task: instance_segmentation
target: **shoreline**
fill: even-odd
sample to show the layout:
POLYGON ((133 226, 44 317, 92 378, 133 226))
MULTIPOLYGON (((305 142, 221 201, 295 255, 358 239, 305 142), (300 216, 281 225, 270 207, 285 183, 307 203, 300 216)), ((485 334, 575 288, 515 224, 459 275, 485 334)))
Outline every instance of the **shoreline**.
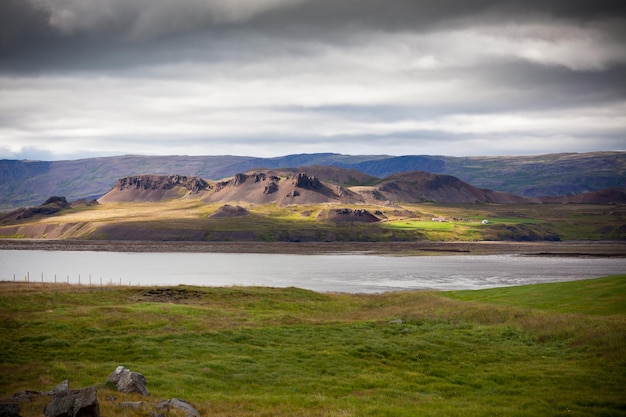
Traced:
POLYGON ((484 241, 474 242, 449 242, 427 241, 397 242, 216 242, 194 241, 132 241, 64 240, 12 239, 0 239, 0 250, 91 251, 116 252, 178 252, 201 253, 250 253, 271 254, 275 253, 290 254, 325 254, 358 253, 381 255, 412 256, 423 255, 484 255, 511 254, 532 256, 611 257, 626 257, 626 241, 583 241, 537 242, 484 241))

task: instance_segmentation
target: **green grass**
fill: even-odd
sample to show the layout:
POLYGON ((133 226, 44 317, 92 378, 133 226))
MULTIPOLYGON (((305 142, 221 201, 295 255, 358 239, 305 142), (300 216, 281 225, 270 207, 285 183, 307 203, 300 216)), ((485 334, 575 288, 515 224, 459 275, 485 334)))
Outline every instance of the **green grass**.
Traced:
POLYGON ((563 313, 580 313, 602 315, 608 315, 613 314, 626 315, 626 275, 613 277, 560 283, 540 284, 521 287, 509 287, 472 291, 459 291, 449 292, 445 294, 451 298, 466 301, 475 301, 506 305, 514 304, 520 306, 563 313))
MULTIPOLYGON (((102 414, 110 417, 129 415, 106 398, 113 394, 126 401, 140 398, 111 392, 103 383, 108 375, 120 364, 145 375, 154 400, 176 397, 191 401, 204 416, 443 416, 626 415, 626 355, 625 276, 593 280, 468 292, 405 292, 374 295, 322 294, 296 288, 182 287, 165 288, 93 287, 0 283, 0 398, 22 389, 47 390, 65 378, 75 387, 98 385, 102 414)), ((41 415, 41 406, 24 404, 22 416, 41 415)))

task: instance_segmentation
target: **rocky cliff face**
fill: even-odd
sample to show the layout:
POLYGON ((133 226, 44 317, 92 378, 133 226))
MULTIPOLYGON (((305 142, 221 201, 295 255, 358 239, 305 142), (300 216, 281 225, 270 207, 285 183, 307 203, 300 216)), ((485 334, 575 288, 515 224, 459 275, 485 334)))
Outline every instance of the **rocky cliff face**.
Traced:
POLYGON ((205 180, 199 177, 194 176, 176 175, 141 175, 137 176, 131 176, 119 179, 116 184, 115 188, 122 190, 126 189, 147 190, 155 190, 160 189, 165 190, 172 189, 176 187, 182 187, 192 192, 196 193, 209 188, 209 183, 205 180))
POLYGON ((200 177, 180 175, 140 175, 125 177, 118 180, 114 188, 98 200, 101 203, 124 202, 145 202, 169 200, 186 196, 199 194, 208 190, 213 187, 210 183, 200 177))
POLYGON ((307 174, 302 172, 298 173, 295 179, 295 186, 299 188, 307 189, 312 190, 322 190, 323 186, 322 182, 314 176, 310 176, 307 174))

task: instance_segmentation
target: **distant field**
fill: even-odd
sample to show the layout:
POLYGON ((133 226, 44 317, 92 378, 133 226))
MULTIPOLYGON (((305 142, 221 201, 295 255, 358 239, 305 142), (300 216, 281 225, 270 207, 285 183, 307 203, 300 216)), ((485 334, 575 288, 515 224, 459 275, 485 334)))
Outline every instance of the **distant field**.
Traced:
POLYGON ((447 205, 428 203, 385 206, 339 205, 320 204, 285 206, 243 204, 250 214, 244 217, 211 219, 210 215, 220 208, 221 204, 206 204, 199 201, 182 199, 153 203, 114 203, 68 210, 56 215, 27 219, 16 224, 0 226, 0 238, 16 238, 142 240, 275 241, 402 241, 418 240, 453 241, 507 240, 511 241, 574 240, 626 240, 626 206, 576 205, 483 205, 479 204, 447 205), (338 208, 348 208, 376 213, 381 220, 377 223, 334 222, 329 219, 328 212, 338 208), (433 222, 432 218, 445 218, 446 222, 433 222))
MULTIPOLYGON (((97 384, 102 416, 116 417, 142 415, 140 411, 124 410, 108 398, 114 394, 121 401, 147 400, 130 394, 113 393, 103 382, 118 364, 145 374, 152 395, 147 401, 176 397, 190 401, 204 416, 495 416, 617 416, 626 414, 626 292, 626 275, 576 282, 450 293, 408 292, 371 295, 318 293, 294 288, 207 287, 133 288, 0 283, 0 336, 4 342, 0 355, 0 398, 21 390, 47 390, 65 378, 74 388, 97 384)), ((40 416, 44 401, 21 404, 23 416, 40 416)))

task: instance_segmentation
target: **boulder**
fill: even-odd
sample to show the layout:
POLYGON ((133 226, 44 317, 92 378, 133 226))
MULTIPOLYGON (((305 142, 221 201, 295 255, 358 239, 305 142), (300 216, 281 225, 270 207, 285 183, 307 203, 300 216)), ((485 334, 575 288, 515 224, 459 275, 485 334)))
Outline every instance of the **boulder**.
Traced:
POLYGON ((89 387, 82 389, 62 391, 54 393, 51 397, 50 403, 45 407, 44 411, 45 417, 100 417, 100 412, 97 397, 97 391, 95 387, 89 387))
POLYGON ((146 388, 147 382, 145 377, 139 373, 130 371, 130 370, 122 366, 118 366, 109 376, 106 381, 108 383, 116 384, 118 391, 126 393, 138 393, 145 396, 150 395, 148 389, 146 388))
POLYGON ((173 398, 170 400, 166 400, 161 402, 156 406, 160 410, 169 410, 172 408, 181 410, 186 413, 187 417, 200 417, 199 412, 190 404, 186 401, 177 398, 173 398))
POLYGON ((50 391, 44 394, 51 396, 62 393, 70 391, 69 380, 64 380, 56 386, 50 391))
POLYGON ((17 402, 30 402, 39 397, 46 394, 39 391, 36 391, 26 390, 24 391, 20 391, 16 393, 12 396, 11 400, 17 402))
POLYGON ((0 403, 0 417, 20 417, 19 414, 19 407, 17 403, 0 403))

